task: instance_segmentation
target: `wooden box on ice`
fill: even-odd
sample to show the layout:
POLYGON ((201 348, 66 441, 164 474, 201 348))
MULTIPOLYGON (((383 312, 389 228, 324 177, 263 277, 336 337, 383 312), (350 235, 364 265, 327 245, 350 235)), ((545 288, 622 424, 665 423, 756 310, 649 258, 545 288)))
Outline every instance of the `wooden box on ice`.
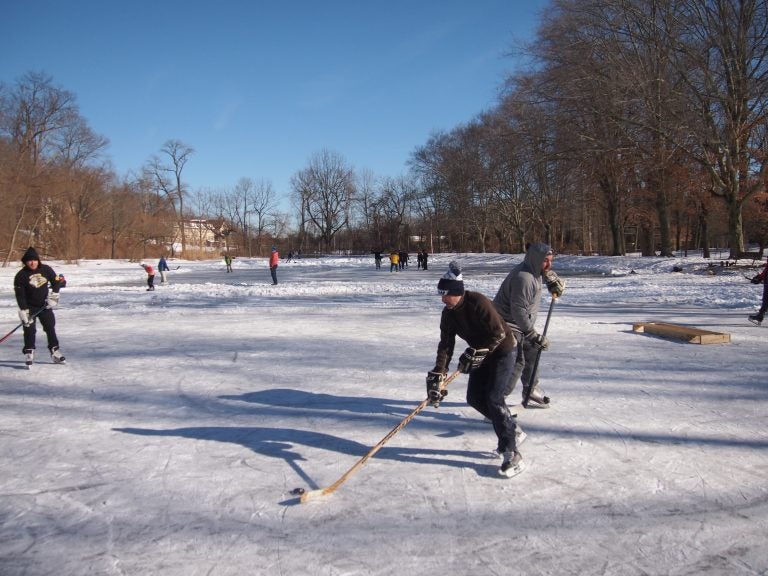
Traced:
POLYGON ((640 333, 645 332, 667 338, 686 341, 690 343, 701 344, 726 343, 730 343, 730 334, 710 331, 690 327, 667 323, 653 322, 633 323, 633 331, 640 333))

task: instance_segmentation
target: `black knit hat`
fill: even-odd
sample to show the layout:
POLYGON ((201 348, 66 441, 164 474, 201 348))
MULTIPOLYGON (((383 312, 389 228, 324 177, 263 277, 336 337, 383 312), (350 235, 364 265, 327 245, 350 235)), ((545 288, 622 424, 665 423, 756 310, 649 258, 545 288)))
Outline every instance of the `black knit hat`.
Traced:
POLYGON ((440 293, 446 295, 464 295, 464 286, 462 272, 460 267, 457 262, 453 261, 449 265, 449 269, 439 280, 437 288, 440 293))
POLYGON ((40 260, 39 256, 37 252, 34 247, 29 247, 21 258, 21 262, 25 263, 31 260, 35 260, 39 261, 40 260))

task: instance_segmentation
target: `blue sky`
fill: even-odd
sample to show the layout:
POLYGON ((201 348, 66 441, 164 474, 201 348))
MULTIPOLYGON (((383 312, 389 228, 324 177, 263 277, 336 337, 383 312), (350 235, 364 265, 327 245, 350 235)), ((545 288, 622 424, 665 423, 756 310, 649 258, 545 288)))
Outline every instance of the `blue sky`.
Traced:
POLYGON ((340 153, 355 170, 366 169, 381 177, 406 174, 409 155, 435 132, 450 130, 494 106, 503 77, 514 70, 519 61, 508 55, 518 41, 532 38, 546 0, 495 0, 281 1, 73 0, 0 0, 0 81, 9 85, 27 71, 46 71, 58 86, 73 92, 90 127, 110 140, 108 155, 120 176, 135 172, 170 139, 178 139, 196 149, 183 174, 191 188, 231 188, 241 177, 271 181, 278 196, 288 196, 291 176, 307 165, 311 155, 324 149, 340 153))

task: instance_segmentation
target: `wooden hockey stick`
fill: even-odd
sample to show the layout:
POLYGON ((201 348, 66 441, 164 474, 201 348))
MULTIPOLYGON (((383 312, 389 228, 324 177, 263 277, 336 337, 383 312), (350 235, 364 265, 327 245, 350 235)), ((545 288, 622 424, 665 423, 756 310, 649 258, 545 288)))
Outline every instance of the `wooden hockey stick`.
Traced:
MULTIPOLYGON (((535 382, 540 358, 543 349, 539 348, 537 352, 530 378, 531 385, 526 389, 522 403, 523 408, 527 408, 531 395, 533 392, 535 382)), ((544 328, 541 335, 543 339, 546 336, 554 305, 557 297, 553 295, 549 308, 544 328)))
MULTIPOLYGON (((401 430, 420 412, 430 403, 430 399, 427 398, 418 405, 396 426, 365 455, 337 480, 332 484, 324 488, 303 492, 300 498, 301 503, 305 503, 309 501, 334 492, 368 460, 373 456, 396 434, 401 430)), ((457 370, 445 379, 443 383, 443 387, 447 386, 450 382, 456 378, 461 372, 457 370)))
MULTIPOLYGON (((23 323, 24 322, 20 323, 8 333, 0 339, 0 344, 6 340, 14 333, 25 324, 23 323)), ((36 318, 42 311, 47 308, 43 307, 32 315, 29 317, 30 322, 36 318)))

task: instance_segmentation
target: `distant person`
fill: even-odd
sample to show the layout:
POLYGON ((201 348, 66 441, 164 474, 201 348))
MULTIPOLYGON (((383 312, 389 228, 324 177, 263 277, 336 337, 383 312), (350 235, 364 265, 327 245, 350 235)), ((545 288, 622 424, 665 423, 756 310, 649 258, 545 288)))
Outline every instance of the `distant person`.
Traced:
POLYGON ((421 269, 423 261, 422 252, 420 248, 419 251, 417 253, 417 270, 421 269))
POLYGON ((539 352, 548 348, 549 340, 537 332, 535 326, 541 301, 542 278, 546 280, 547 288, 554 297, 559 297, 564 293, 565 285, 551 269, 554 256, 552 249, 545 243, 534 243, 529 245, 523 262, 513 268, 502 283, 493 301, 494 305, 501 316, 510 327, 517 341, 517 355, 515 369, 506 394, 511 394, 518 379, 523 383, 523 399, 530 387, 529 404, 544 408, 549 407, 549 400, 538 387, 538 377, 533 371, 536 357, 539 352))
POLYGON ((375 268, 378 270, 382 269, 381 268, 382 256, 382 252, 379 250, 375 250, 377 251, 373 251, 375 263, 375 268))
POLYGON ((422 254, 422 266, 423 270, 427 270, 428 268, 428 254, 426 250, 424 250, 422 254))
POLYGON ((147 291, 154 291, 155 289, 154 284, 154 280, 155 276, 153 267, 147 263, 141 262, 140 264, 145 271, 147 275, 147 287, 148 285, 147 291))
POLYGON ((161 256, 158 265, 158 270, 161 276, 161 283, 165 283, 167 279, 167 272, 169 271, 169 267, 166 260, 164 256, 161 256))
POLYGON ((389 258, 390 260, 390 272, 397 271, 398 271, 399 265, 399 256, 398 252, 393 250, 390 254, 389 258))
POLYGON ((224 254, 224 259, 226 267, 226 272, 230 274, 233 270, 232 269, 232 262, 234 258, 228 253, 224 254))
POLYGON ((751 315, 748 317, 749 321, 759 326, 764 319, 765 314, 768 309, 768 259, 762 271, 751 279, 751 283, 756 284, 763 284, 763 289, 761 306, 757 314, 751 315))
POLYGON ((401 270, 407 268, 408 264, 409 256, 407 251, 400 251, 398 255, 399 257, 399 266, 401 270))
POLYGON ((50 266, 42 263, 35 248, 29 247, 21 258, 23 266, 14 277, 14 291, 19 311, 19 317, 23 327, 24 344, 22 352, 25 356, 26 369, 31 369, 34 361, 34 354, 36 347, 36 322, 38 319, 47 337, 48 348, 53 362, 59 364, 65 363, 65 358, 61 352, 55 328, 56 321, 53 309, 59 304, 59 290, 67 285, 63 275, 57 275, 50 266))
POLYGON ((454 351, 457 336, 466 342, 469 346, 461 355, 458 362, 458 370, 469 375, 466 396, 467 403, 492 422, 497 438, 497 452, 504 457, 498 474, 510 478, 523 471, 523 463, 518 444, 524 437, 517 427, 516 416, 511 413, 506 403, 504 393, 514 370, 516 355, 516 342, 511 330, 498 313, 490 300, 481 293, 464 290, 462 271, 455 261, 450 263, 449 270, 439 281, 437 287, 444 305, 440 322, 440 336, 434 368, 428 374, 426 379, 427 393, 433 405, 438 405, 447 392, 443 386, 454 351))
POLYGON ((293 252, 291 251, 290 250, 286 258, 286 262, 289 263, 292 261, 293 257, 293 252))
POLYGON ((279 260, 279 254, 277 248, 273 245, 271 252, 269 263, 270 272, 274 286, 278 284, 277 275, 277 271, 279 260))

